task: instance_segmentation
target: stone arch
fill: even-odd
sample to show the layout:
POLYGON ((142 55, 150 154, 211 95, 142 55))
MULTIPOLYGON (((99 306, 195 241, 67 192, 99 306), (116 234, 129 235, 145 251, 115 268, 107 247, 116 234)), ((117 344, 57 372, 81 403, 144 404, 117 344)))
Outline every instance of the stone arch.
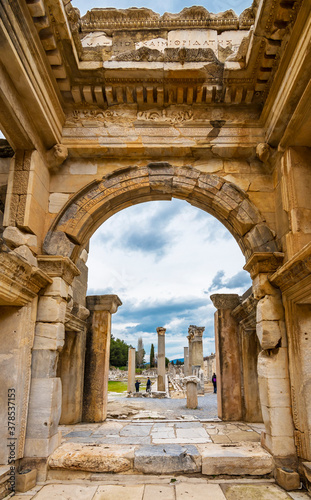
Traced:
POLYGON ((138 203, 155 200, 169 200, 173 197, 183 199, 195 206, 213 215, 226 226, 237 241, 247 261, 254 252, 269 253, 278 251, 278 246, 274 234, 265 222, 257 207, 250 201, 246 193, 236 186, 215 175, 204 173, 192 167, 175 167, 165 162, 158 162, 139 167, 130 167, 116 171, 92 182, 77 193, 69 200, 57 217, 46 236, 43 247, 44 253, 51 255, 63 255, 76 261, 81 250, 98 227, 112 215, 127 207, 138 203))

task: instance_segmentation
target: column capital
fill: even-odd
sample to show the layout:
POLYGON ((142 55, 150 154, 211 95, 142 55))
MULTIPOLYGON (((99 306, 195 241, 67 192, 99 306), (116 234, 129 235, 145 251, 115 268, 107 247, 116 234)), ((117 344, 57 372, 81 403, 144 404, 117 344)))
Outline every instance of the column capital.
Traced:
POLYGON ((87 296, 86 299, 87 308, 91 311, 106 311, 112 314, 117 312, 118 307, 122 305, 120 298, 116 295, 93 295, 91 296, 87 296))
POLYGON ((158 334, 159 335, 160 335, 164 336, 166 332, 166 329, 163 327, 158 327, 156 330, 158 334))
POLYGON ((213 304, 218 310, 221 309, 233 309, 237 307, 240 303, 240 298, 238 294, 214 294, 210 296, 210 298, 213 304))
POLYGON ((75 277, 80 275, 80 272, 76 266, 70 258, 56 255, 41 255, 37 257, 38 263, 39 268, 44 272, 51 278, 60 277, 70 286, 75 277))

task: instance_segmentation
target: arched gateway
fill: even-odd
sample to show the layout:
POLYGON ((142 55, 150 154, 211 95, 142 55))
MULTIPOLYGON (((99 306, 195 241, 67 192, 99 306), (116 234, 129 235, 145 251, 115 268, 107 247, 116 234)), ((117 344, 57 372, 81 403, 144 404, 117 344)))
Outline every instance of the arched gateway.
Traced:
MULTIPOLYGON (((216 336, 222 356, 228 347, 228 327, 243 337, 243 367, 256 364, 245 353, 252 350, 247 332, 256 337, 260 347, 257 366, 262 417, 265 424, 262 445, 272 453, 277 463, 298 468, 303 476, 304 462, 311 460, 310 354, 311 296, 310 164, 311 118, 309 113, 311 52, 310 1, 262 0, 238 16, 231 11, 213 16, 202 7, 188 8, 179 13, 161 16, 147 9, 93 9, 81 18, 68 0, 1 2, 0 59, 0 127, 9 142, 0 143, 0 331, 1 389, 0 422, 8 423, 7 406, 15 401, 13 459, 38 468, 40 478, 45 478, 47 458, 59 444, 58 421, 82 421, 86 323, 87 244, 92 234, 108 217, 134 203, 181 198, 218 218, 236 239, 244 255, 253 285, 251 295, 243 299, 219 295, 211 297, 216 308, 216 336), (68 391, 68 382, 74 380, 74 388, 68 391)), ((117 296, 107 296, 88 306, 101 311, 108 339, 111 315, 119 305, 117 296)), ((10 426, 2 425, 0 432, 0 465, 8 463, 10 450, 7 446, 10 426)), ((244 396, 250 404, 254 386, 244 373, 244 396)))
POLYGON ((207 174, 190 166, 176 167, 166 162, 154 162, 142 167, 129 167, 115 171, 99 180, 95 180, 72 197, 57 216, 46 236, 43 247, 45 253, 52 255, 59 253, 76 261, 80 249, 87 244, 89 239, 98 227, 113 214, 131 205, 152 200, 168 200, 174 197, 186 200, 193 205, 213 215, 223 223, 235 238, 247 260, 256 252, 271 254, 279 251, 278 246, 273 233, 269 228, 259 211, 242 189, 216 175, 207 174))

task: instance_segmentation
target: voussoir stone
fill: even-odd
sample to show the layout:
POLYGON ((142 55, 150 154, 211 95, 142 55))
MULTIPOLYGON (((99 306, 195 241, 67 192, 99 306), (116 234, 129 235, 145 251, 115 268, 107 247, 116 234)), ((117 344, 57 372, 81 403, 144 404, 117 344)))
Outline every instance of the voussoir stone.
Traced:
POLYGON ((52 468, 69 469, 82 471, 120 473, 132 469, 134 453, 134 446, 110 447, 106 444, 92 445, 87 445, 80 443, 65 443, 55 450, 53 454, 49 458, 48 465, 52 468))

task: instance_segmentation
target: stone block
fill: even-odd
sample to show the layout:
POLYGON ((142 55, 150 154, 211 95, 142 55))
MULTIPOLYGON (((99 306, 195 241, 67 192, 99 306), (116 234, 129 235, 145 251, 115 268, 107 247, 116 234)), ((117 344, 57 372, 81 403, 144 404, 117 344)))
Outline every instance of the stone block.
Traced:
MULTIPOLYGON (((43 439, 48 439, 56 434, 58 430, 58 424, 61 412, 61 380, 58 378, 33 378, 31 382, 31 386, 29 402, 28 418, 26 435, 26 439, 33 439, 38 440, 43 439)), ((26 456, 45 456, 43 455, 31 455, 25 453, 26 456)))
POLYGON ((83 249, 80 255, 80 259, 86 264, 86 263, 88 259, 88 252, 84 249, 83 249))
POLYGON ((283 379, 273 378, 269 379, 261 377, 259 377, 258 383, 259 381, 260 398, 261 404, 266 406, 273 407, 275 406, 280 407, 289 407, 289 396, 290 390, 289 381, 287 378, 283 379))
POLYGON ((222 474, 239 475, 265 475, 271 473, 274 467, 274 464, 272 456, 261 448, 260 444, 254 443, 250 443, 246 445, 232 446, 228 447, 217 444, 210 445, 202 450, 202 474, 209 475, 218 475, 222 474))
POLYGON ((66 282, 60 277, 55 277, 52 284, 48 285, 44 293, 45 296, 61 297, 65 299, 67 299, 68 293, 70 288, 66 282))
POLYGON ((271 295, 267 295, 258 301, 256 313, 256 319, 257 323, 264 321, 276 321, 284 319, 284 310, 283 305, 280 298, 271 295))
POLYGON ((264 320, 256 324, 256 332, 262 349, 271 349, 275 348, 278 344, 282 336, 282 334, 279 323, 278 321, 266 321, 264 320))
POLYGON ((25 445, 25 450, 24 454, 28 457, 38 458, 47 457, 53 453, 55 449, 59 447, 61 443, 61 434, 58 432, 52 436, 48 438, 26 438, 25 445))
POLYGON ((66 310, 66 305, 67 307, 66 301, 59 297, 53 298, 55 297, 46 297, 44 296, 39 299, 37 317, 37 321, 42 322, 64 322, 65 318, 66 310))
POLYGON ((37 379, 52 378, 56 377, 56 372, 59 353, 55 350, 45 349, 33 349, 32 360, 32 377, 37 379))
POLYGON ((293 438, 294 431, 293 426, 292 412, 290 407, 280 407, 282 408, 274 407, 269 407, 262 405, 262 414, 266 429, 267 433, 274 437, 285 436, 293 438))
POLYGON ((287 491, 289 491, 296 490, 300 488, 300 477, 298 473, 293 470, 284 467, 280 468, 277 468, 275 477, 276 481, 281 487, 287 491))
MULTIPOLYGON (((95 495, 92 500, 142 500, 143 496, 145 500, 148 496, 146 498, 146 492, 144 495, 144 489, 148 487, 141 484, 131 485, 125 484, 127 485, 103 485, 99 486, 95 495)), ((173 490, 172 486, 170 489, 173 490)), ((154 498, 153 496, 149 498, 154 498)))
POLYGON ((31 266, 38 267, 38 263, 36 258, 31 251, 28 246, 24 245, 23 245, 16 248, 11 252, 14 254, 16 254, 23 258, 26 262, 30 264, 31 266))
POLYGON ((255 300, 259 300, 262 298, 266 295, 274 295, 279 292, 278 291, 269 281, 267 275, 267 274, 260 273, 253 279, 252 288, 255 300))
POLYGON ((205 499, 222 500, 226 500, 224 493, 223 493, 219 484, 210 484, 204 483, 202 484, 190 483, 184 481, 176 483, 176 496, 177 500, 196 500, 205 499))
POLYGON ((59 213, 60 211, 68 200, 69 198, 69 194, 63 193, 51 193, 49 197, 49 213, 59 213))
POLYGON ((258 356, 258 376, 271 379, 288 379, 288 356, 287 349, 281 347, 268 354, 265 351, 261 351, 258 356))
POLYGON ((293 437, 287 436, 272 436, 266 432, 262 432, 261 437, 261 443, 262 447, 269 451, 273 456, 278 457, 288 457, 296 455, 296 449, 293 437))
MULTIPOLYGON (((93 500, 97 487, 92 485, 74 484, 48 484, 44 486, 36 496, 40 500, 72 499, 79 500, 93 500)), ((25 500, 29 500, 25 496, 25 500)))
POLYGON ((50 468, 67 469, 84 471, 99 472, 120 473, 132 469, 135 446, 126 446, 116 447, 115 445, 110 447, 106 444, 90 445, 84 445, 80 443, 63 443, 49 458, 48 463, 50 468))
POLYGON ((26 470, 16 474, 16 490, 19 492, 26 492, 31 489, 36 485, 37 471, 36 469, 31 470, 27 469, 26 470))
POLYGON ((76 245, 70 241, 62 231, 48 232, 43 244, 43 249, 46 254, 51 255, 61 255, 65 257, 70 257, 72 252, 76 245))
POLYGON ((166 445, 161 445, 143 446, 135 451, 134 464, 134 469, 140 472, 150 474, 171 474, 177 472, 189 473, 201 471, 201 457, 196 447, 192 445, 182 446, 175 444, 168 444, 166 445))
POLYGON ((12 226, 8 226, 3 232, 3 236, 7 245, 12 248, 18 247, 24 245, 28 246, 28 247, 36 249, 37 247, 37 237, 32 234, 26 233, 22 231, 16 227, 12 226))

